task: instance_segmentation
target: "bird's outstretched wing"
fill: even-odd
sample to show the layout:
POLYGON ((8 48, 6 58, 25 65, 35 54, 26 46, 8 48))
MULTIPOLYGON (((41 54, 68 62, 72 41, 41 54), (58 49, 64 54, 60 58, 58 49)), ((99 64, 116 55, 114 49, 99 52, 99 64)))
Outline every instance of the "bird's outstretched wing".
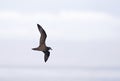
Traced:
POLYGON ((41 34, 40 41, 40 45, 45 44, 45 42, 47 35, 45 31, 42 27, 43 26, 41 26, 38 24, 37 23, 38 29, 39 30, 41 34))
POLYGON ((46 62, 48 59, 50 55, 50 52, 48 51, 43 51, 44 53, 44 61, 46 62))

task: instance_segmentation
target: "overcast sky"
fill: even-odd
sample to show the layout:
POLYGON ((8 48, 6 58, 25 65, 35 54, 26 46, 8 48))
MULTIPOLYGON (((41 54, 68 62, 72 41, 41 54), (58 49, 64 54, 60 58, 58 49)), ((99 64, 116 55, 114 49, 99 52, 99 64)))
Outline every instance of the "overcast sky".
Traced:
POLYGON ((31 1, 25 0, 18 0, 20 1, 12 0, 10 1, 8 0, 4 1, 1 1, 0 4, 1 5, 0 10, 0 15, 1 27, 0 34, 2 39, 5 38, 17 38, 24 37, 32 39, 31 38, 35 33, 36 29, 34 28, 36 25, 38 23, 45 27, 46 31, 47 30, 51 37, 55 37, 55 39, 59 39, 78 40, 84 40, 82 41, 89 40, 107 40, 105 39, 112 40, 118 40, 119 38, 119 30, 120 22, 119 24, 120 18, 120 12, 119 5, 120 1, 118 0, 99 0, 101 1, 95 0, 73 0, 75 1, 69 0, 58 0, 60 1, 54 0, 29 0, 31 1), (73 36, 71 38, 71 35, 75 35, 73 36), (79 33, 79 37, 78 35, 79 33))
POLYGON ((40 54, 37 52, 30 51, 32 47, 36 46, 38 45, 39 35, 36 24, 38 23, 43 26, 47 33, 48 34, 47 43, 54 48, 53 52, 53 56, 51 56, 51 60, 50 63, 54 62, 53 61, 52 59, 57 60, 53 63, 56 63, 58 62, 62 64, 66 58, 69 60, 63 63, 69 64, 70 63, 79 62, 79 64, 84 66, 85 65, 107 65, 105 64, 119 66, 120 64, 120 63, 117 62, 120 61, 118 57, 119 57, 120 39, 120 1, 118 0, 4 0, 0 2, 0 40, 5 42, 1 42, 0 50, 1 49, 5 49, 0 52, 1 60, 1 64, 5 64, 3 63, 10 64, 19 63, 27 63, 31 64, 31 58, 34 65, 34 59, 36 64, 40 57, 42 58, 43 56, 39 56, 35 55, 36 58, 33 58, 35 53, 40 54), (32 55, 32 56, 27 55, 25 56, 26 52, 32 55), (9 58, 8 53, 10 53, 11 57, 9 58), (22 62, 21 59, 25 59, 22 62), (27 49, 23 49, 22 47, 26 48, 27 49), (7 49, 9 51, 4 51, 7 49), (21 50, 20 54, 19 50, 21 50), (64 59, 61 61, 59 60, 64 59), (70 55, 69 57, 67 56, 70 55))

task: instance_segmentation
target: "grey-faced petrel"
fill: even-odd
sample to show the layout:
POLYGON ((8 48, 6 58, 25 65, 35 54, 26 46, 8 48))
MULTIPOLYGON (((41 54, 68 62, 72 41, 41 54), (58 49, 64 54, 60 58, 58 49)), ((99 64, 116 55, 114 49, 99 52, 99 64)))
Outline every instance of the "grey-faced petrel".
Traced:
POLYGON ((50 50, 52 50, 51 47, 47 47, 45 42, 46 40, 47 35, 45 31, 42 27, 42 25, 41 27, 38 23, 37 25, 38 29, 40 33, 41 33, 39 46, 36 48, 32 48, 32 50, 41 51, 44 53, 44 61, 46 62, 48 59, 50 55, 49 49, 50 50))

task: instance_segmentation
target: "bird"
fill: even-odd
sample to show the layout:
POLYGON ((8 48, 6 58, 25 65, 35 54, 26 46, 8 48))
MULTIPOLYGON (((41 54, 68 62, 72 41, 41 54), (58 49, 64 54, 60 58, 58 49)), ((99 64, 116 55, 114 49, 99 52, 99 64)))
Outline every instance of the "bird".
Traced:
POLYGON ((46 45, 46 41, 47 35, 45 31, 42 27, 41 25, 37 24, 38 29, 41 35, 40 37, 39 46, 35 48, 32 48, 32 50, 38 51, 42 51, 44 54, 44 61, 46 62, 48 59, 50 55, 50 51, 48 50, 52 50, 52 48, 47 46, 46 45))

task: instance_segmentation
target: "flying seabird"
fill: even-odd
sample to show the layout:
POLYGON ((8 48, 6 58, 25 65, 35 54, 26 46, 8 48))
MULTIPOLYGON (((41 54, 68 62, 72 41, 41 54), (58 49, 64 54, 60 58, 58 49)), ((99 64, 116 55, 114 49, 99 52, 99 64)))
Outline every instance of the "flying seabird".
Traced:
POLYGON ((32 50, 41 51, 44 53, 44 61, 46 62, 48 59, 50 55, 50 54, 49 50, 53 50, 52 49, 51 47, 47 47, 45 42, 46 40, 47 35, 45 31, 42 27, 42 25, 41 27, 38 23, 37 25, 38 29, 41 34, 40 39, 39 46, 36 48, 32 48, 32 50))

